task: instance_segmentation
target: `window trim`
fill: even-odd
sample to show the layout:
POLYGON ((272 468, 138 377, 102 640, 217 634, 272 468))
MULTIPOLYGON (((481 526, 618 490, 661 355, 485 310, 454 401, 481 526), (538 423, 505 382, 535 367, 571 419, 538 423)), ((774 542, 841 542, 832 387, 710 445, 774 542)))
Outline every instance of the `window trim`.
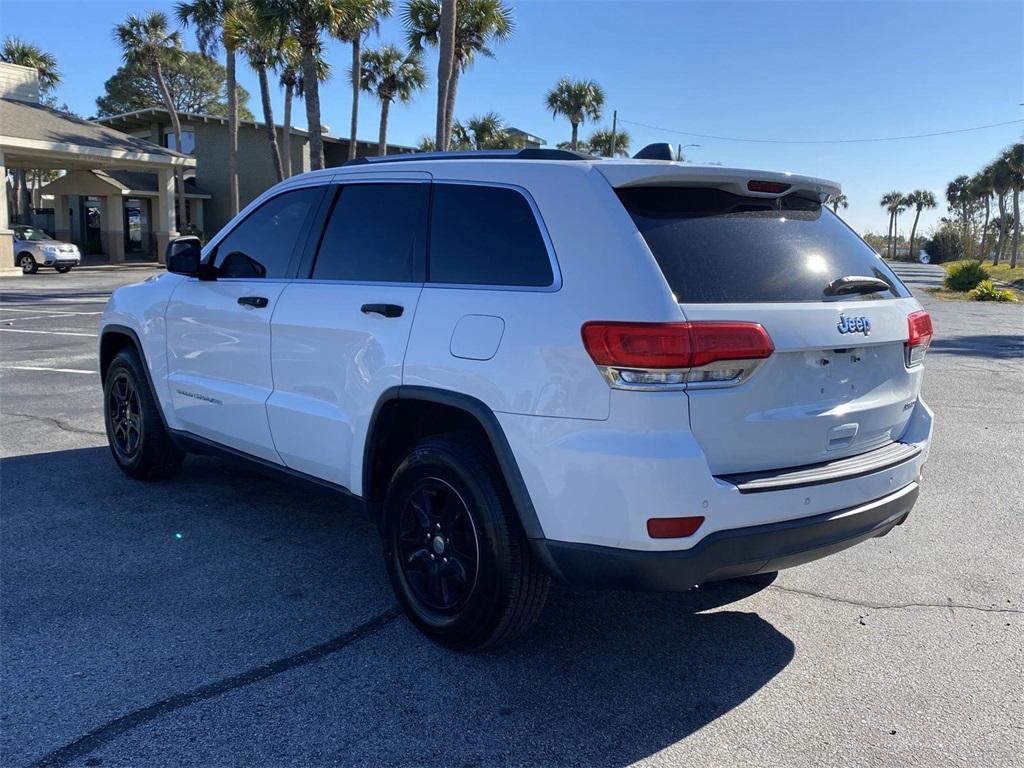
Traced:
MULTIPOLYGON (((499 285, 468 283, 452 283, 432 282, 427 278, 422 285, 427 288, 552 293, 562 289, 562 275, 552 241, 539 207, 527 189, 512 183, 472 180, 444 179, 434 179, 432 185, 474 186, 512 190, 519 193, 526 201, 532 212, 547 253, 552 273, 552 282, 548 286, 499 285)), ((426 269, 425 278, 429 277, 431 231, 433 220, 433 196, 432 191, 428 213, 428 225, 426 249, 426 269)))
POLYGON ((207 251, 202 257, 202 263, 209 265, 214 264, 221 244, 226 239, 268 203, 286 194, 304 189, 320 188, 321 198, 315 203, 311 212, 307 219, 308 224, 306 236, 298 238, 290 256, 285 276, 272 278, 234 277, 217 277, 217 281, 247 281, 258 280, 262 282, 286 282, 295 279, 298 267, 305 255, 309 242, 309 232, 315 230, 318 221, 322 222, 321 217, 324 200, 324 194, 329 183, 322 180, 316 180, 311 183, 295 184, 279 189, 273 188, 253 201, 230 222, 228 227, 223 228, 207 246, 207 251))
POLYGON ((331 188, 323 202, 323 214, 311 229, 311 236, 299 265, 295 279, 307 284, 311 283, 318 284, 383 286, 421 287, 425 284, 426 266, 426 256, 429 239, 430 207, 430 180, 422 178, 394 177, 346 179, 342 177, 334 177, 327 186, 331 188), (402 281, 339 280, 313 277, 316 264, 328 224, 345 186, 366 185, 380 186, 385 184, 428 185, 426 192, 425 220, 421 232, 424 242, 417 242, 414 257, 414 278, 412 282, 402 281))

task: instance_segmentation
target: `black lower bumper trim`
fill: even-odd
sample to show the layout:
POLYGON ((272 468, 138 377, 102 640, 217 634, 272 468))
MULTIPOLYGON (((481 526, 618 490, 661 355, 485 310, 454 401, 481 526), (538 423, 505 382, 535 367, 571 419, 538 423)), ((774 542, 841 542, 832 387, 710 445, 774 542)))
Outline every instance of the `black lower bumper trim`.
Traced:
POLYGON ((855 507, 808 517, 712 533, 688 550, 659 552, 631 550, 541 539, 532 541, 535 551, 557 580, 577 586, 599 589, 626 589, 660 591, 686 590, 697 584, 775 571, 805 563, 834 553, 868 539, 886 534, 908 515, 918 496, 918 484, 914 483, 897 492, 866 504, 855 507))

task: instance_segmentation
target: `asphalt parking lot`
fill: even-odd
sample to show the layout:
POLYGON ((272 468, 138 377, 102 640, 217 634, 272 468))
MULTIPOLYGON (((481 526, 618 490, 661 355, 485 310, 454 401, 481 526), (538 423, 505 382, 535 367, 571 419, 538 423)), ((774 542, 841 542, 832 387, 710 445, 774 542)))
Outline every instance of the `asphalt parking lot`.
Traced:
POLYGON ((105 445, 95 351, 97 322, 110 290, 151 274, 145 268, 97 269, 0 278, 0 698, 0 763, 4 766, 582 765, 789 766, 1020 766, 1024 735, 1024 307, 932 300, 922 288, 941 279, 935 266, 900 268, 933 316, 937 337, 929 356, 924 397, 937 413, 936 433, 920 501, 906 524, 890 535, 769 579, 713 586, 682 594, 591 593, 555 587, 541 622, 522 642, 497 654, 457 655, 428 643, 397 613, 372 527, 331 493, 283 484, 212 458, 190 457, 179 480, 155 486, 133 482, 117 471, 105 445))

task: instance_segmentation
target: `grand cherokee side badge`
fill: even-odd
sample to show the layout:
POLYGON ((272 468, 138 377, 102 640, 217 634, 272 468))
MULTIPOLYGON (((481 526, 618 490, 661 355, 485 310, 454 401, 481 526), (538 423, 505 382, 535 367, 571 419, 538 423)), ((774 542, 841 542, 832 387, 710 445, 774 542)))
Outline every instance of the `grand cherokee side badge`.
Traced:
POLYGON ((856 333, 861 333, 866 336, 870 334, 870 322, 867 317, 848 317, 844 314, 841 314, 837 326, 838 330, 841 334, 856 333))

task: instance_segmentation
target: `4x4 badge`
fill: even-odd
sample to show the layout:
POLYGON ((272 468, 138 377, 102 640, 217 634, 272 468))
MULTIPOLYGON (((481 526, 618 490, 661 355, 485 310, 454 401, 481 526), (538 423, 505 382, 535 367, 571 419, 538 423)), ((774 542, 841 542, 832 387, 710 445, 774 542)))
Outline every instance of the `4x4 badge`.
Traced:
POLYGON ((867 317, 848 317, 841 313, 837 326, 838 330, 841 334, 856 333, 861 333, 866 336, 870 334, 870 322, 867 317))

